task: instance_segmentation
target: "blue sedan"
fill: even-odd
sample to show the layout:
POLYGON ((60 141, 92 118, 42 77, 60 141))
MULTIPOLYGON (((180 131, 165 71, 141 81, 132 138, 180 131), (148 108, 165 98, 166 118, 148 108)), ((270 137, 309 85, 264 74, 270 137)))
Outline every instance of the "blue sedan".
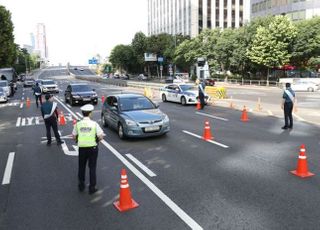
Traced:
POLYGON ((168 116, 165 114, 158 108, 159 106, 155 104, 149 99, 143 95, 135 94, 118 94, 116 95, 111 95, 107 97, 102 107, 101 118, 102 123, 104 127, 109 127, 117 130, 118 136, 122 139, 129 137, 142 137, 157 136, 165 134, 170 131, 170 125, 168 116))

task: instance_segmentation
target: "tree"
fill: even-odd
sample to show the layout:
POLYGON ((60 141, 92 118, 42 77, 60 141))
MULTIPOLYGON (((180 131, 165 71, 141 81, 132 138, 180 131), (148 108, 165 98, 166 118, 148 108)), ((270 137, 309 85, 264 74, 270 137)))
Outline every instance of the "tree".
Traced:
MULTIPOLYGON (((260 64, 268 68, 268 73, 270 68, 281 66, 288 63, 291 57, 290 49, 292 46, 293 41, 296 35, 296 28, 289 19, 285 16, 275 16, 273 20, 268 27, 259 26, 256 34, 253 41, 252 47, 248 50, 247 55, 251 61, 255 63, 260 64)), ((269 78, 269 72, 268 75, 269 78)))
POLYGON ((128 45, 116 45, 111 52, 110 57, 110 61, 114 67, 115 67, 120 70, 121 73, 123 70, 127 72, 135 72, 136 57, 134 56, 134 52, 132 46, 128 45))
POLYGON ((8 67, 13 65, 15 61, 16 57, 16 46, 14 42, 13 28, 13 24, 11 20, 11 14, 5 7, 0 5, 0 67, 8 67))
POLYGON ((139 66, 140 71, 142 71, 145 64, 144 57, 144 53, 146 52, 147 46, 147 38, 143 32, 139 32, 137 33, 136 33, 131 43, 132 48, 135 56, 137 60, 137 63, 139 66))
POLYGON ((293 44, 293 51, 291 60, 293 64, 300 67, 304 67, 308 65, 309 58, 320 56, 320 17, 316 17, 311 19, 301 21, 296 24, 297 28, 297 36, 293 44))

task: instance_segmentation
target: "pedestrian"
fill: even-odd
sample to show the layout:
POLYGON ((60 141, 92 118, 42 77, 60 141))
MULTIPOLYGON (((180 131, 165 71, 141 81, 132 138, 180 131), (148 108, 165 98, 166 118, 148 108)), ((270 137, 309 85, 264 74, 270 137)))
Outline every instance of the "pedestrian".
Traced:
POLYGON ((57 117, 58 119, 57 103, 52 101, 54 100, 53 99, 50 94, 46 94, 48 95, 45 95, 46 102, 41 105, 41 110, 42 116, 44 120, 46 128, 47 144, 49 146, 50 146, 52 141, 51 138, 51 128, 52 128, 58 145, 60 145, 65 142, 61 141, 61 139, 58 130, 57 117))
POLYGON ((92 112, 94 109, 93 105, 87 104, 80 108, 84 117, 81 121, 77 122, 73 130, 72 134, 78 145, 79 149, 78 175, 78 188, 80 192, 84 191, 85 187, 85 174, 87 162, 88 162, 90 179, 89 194, 93 194, 99 190, 96 187, 96 169, 98 153, 98 142, 102 140, 105 135, 98 123, 90 119, 92 112))
POLYGON ((199 94, 198 92, 198 97, 200 101, 201 109, 203 109, 205 105, 205 84, 203 80, 199 81, 198 79, 197 83, 198 81, 198 88, 199 94))
POLYGON ((293 90, 291 89, 291 85, 290 83, 286 83, 285 87, 287 88, 284 90, 283 97, 282 106, 281 106, 284 111, 284 113, 285 125, 281 128, 284 129, 292 129, 293 127, 293 121, 292 112, 295 100, 295 94, 293 90))
POLYGON ((40 88, 38 83, 36 83, 36 85, 33 89, 35 97, 37 109, 39 107, 38 103, 38 99, 40 103, 40 107, 42 104, 42 98, 41 93, 42 95, 41 90, 41 88, 40 88))

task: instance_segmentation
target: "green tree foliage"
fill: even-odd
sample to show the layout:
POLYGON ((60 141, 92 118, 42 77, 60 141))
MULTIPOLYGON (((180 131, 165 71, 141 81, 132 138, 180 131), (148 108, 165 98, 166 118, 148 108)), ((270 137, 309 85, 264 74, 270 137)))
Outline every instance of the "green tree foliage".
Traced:
POLYGON ((121 71, 132 72, 136 72, 136 66, 137 60, 133 50, 132 46, 128 45, 116 45, 118 46, 114 47, 110 55, 110 61, 113 65, 113 66, 121 71))
POLYGON ((144 33, 140 32, 139 32, 137 33, 136 33, 132 41, 131 45, 135 56, 137 60, 138 69, 139 67, 140 71, 142 71, 145 64, 144 59, 144 53, 146 52, 147 46, 147 38, 144 33))
POLYGON ((247 54, 251 61, 255 63, 263 65, 269 68, 281 66, 288 63, 291 57, 290 49, 292 46, 293 41, 296 35, 296 29, 290 20, 285 16, 275 16, 273 20, 268 27, 259 26, 251 47, 248 51, 247 54))
POLYGON ((294 42, 293 47, 292 59, 292 63, 299 67, 306 67, 310 58, 320 56, 320 17, 316 17, 308 20, 299 21, 301 22, 296 23, 297 29, 297 36, 294 42))
POLYGON ((0 67, 9 67, 13 65, 15 61, 16 57, 16 46, 14 42, 13 28, 13 24, 11 20, 11 14, 5 7, 0 5, 0 67))

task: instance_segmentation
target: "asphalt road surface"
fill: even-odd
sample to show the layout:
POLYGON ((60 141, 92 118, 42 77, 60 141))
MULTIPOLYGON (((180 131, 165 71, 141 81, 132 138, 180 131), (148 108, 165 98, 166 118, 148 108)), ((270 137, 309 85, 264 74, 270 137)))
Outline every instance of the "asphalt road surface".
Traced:
MULTIPOLYGON (((208 106, 198 114, 194 106, 183 106, 173 103, 160 103, 160 109, 169 115, 172 130, 165 136, 144 139, 120 140, 115 131, 104 128, 106 134, 105 141, 99 145, 99 152, 97 172, 99 192, 91 197, 87 192, 79 193, 77 189, 77 153, 69 136, 72 130, 72 119, 81 117, 80 106, 70 106, 64 103, 63 91, 56 95, 59 109, 66 115, 67 125, 58 127, 66 143, 64 148, 54 144, 48 148, 45 144, 45 128, 30 89, 19 86, 18 92, 8 105, 0 104, 0 179, 7 182, 0 186, 0 229, 191 229, 318 229, 320 224, 319 155, 319 127, 304 122, 296 121, 292 131, 284 131, 279 128, 284 125, 282 119, 262 114, 249 113, 250 122, 245 123, 240 121, 241 111, 217 106, 208 106), (114 208, 112 203, 119 198, 120 170, 126 168, 133 198, 139 203, 140 207, 121 214, 114 208), (303 180, 288 173, 296 168, 300 144, 305 144, 310 171, 317 175, 303 180), (209 121, 215 142, 207 142, 195 136, 202 136, 205 120, 209 121), (31 98, 31 106, 27 109, 25 101, 27 97, 31 98), (153 173, 142 168, 135 162, 137 160, 153 173)), ((68 83, 75 80, 69 76, 57 76, 66 70, 48 69, 39 74, 39 78, 51 78, 58 81, 60 89, 64 91, 68 83)), ((109 94, 134 91, 131 89, 88 82, 100 96, 109 94)), ((100 122, 100 101, 93 113, 93 119, 100 122)))

